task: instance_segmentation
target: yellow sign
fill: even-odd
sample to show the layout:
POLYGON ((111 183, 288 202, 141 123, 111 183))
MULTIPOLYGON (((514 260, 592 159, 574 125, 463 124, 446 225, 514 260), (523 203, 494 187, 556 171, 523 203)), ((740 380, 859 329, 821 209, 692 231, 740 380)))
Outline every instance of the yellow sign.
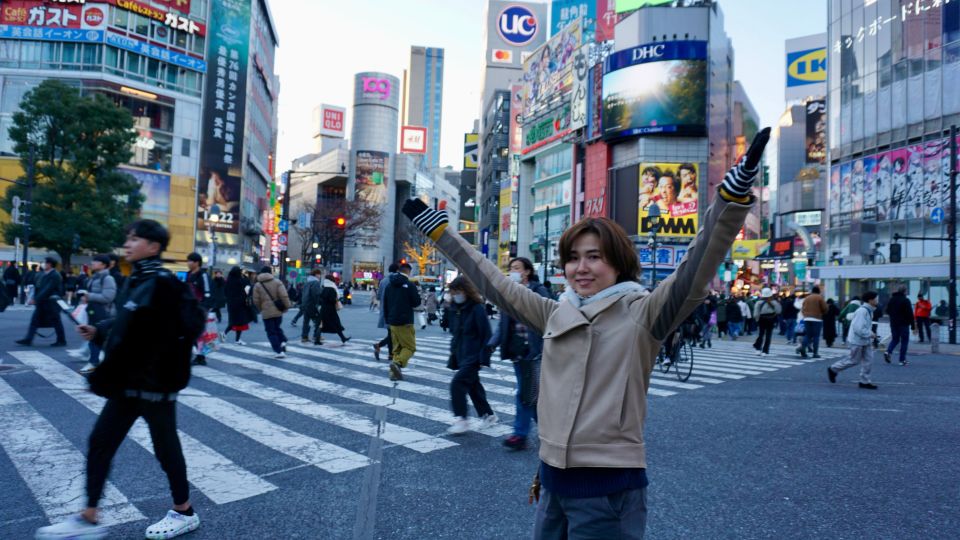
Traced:
POLYGON ((751 260, 757 257, 770 243, 766 240, 738 240, 733 243, 731 250, 731 258, 734 260, 751 260))
POLYGON ((464 139, 464 158, 463 169, 477 169, 479 160, 479 151, 478 147, 479 139, 479 134, 473 133, 466 133, 464 139))
POLYGON ((791 53, 787 54, 787 86, 790 87, 814 83, 823 82, 827 81, 827 52, 825 47, 821 48, 813 49, 791 53))
POLYGON ((649 217, 649 210, 652 205, 658 205, 660 212, 658 235, 669 237, 682 237, 691 238, 695 236, 698 228, 698 188, 699 168, 697 164, 689 163, 640 163, 639 195, 639 234, 648 234, 653 223, 649 217))

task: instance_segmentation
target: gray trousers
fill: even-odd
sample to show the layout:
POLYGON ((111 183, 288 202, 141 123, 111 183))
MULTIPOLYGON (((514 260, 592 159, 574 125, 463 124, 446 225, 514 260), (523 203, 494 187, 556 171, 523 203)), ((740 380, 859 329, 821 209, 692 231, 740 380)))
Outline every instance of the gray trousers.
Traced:
POLYGON ((551 494, 546 488, 542 490, 536 513, 535 525, 533 538, 537 540, 638 540, 643 539, 647 514, 646 501, 646 488, 620 491, 606 496, 587 498, 577 498, 561 497, 551 494))
POLYGON ((872 347, 869 346, 851 345, 849 356, 841 359, 831 366, 834 371, 839 372, 860 364, 860 383, 871 383, 870 377, 873 355, 872 347))

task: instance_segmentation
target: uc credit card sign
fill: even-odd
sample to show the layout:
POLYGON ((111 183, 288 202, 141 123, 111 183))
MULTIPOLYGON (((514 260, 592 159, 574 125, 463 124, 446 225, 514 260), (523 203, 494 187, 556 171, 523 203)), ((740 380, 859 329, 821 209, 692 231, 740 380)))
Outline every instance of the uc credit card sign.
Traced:
POLYGON ((787 87, 794 87, 827 82, 827 52, 826 47, 822 47, 787 53, 787 87))

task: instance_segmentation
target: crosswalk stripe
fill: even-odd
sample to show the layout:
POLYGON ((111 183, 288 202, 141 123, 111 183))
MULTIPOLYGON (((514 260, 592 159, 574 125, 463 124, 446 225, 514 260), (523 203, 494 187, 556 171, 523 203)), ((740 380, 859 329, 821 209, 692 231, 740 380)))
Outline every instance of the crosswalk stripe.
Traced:
MULTIPOLYGON (((449 356, 431 354, 424 352, 424 349, 418 344, 416 352, 409 362, 417 365, 441 370, 444 372, 451 373, 446 364, 449 356)), ((491 357, 492 367, 481 370, 480 375, 482 380, 500 381, 510 384, 515 384, 515 376, 511 369, 509 374, 501 373, 507 370, 496 365, 497 357, 491 357)), ((366 348, 353 345, 349 345, 339 350, 354 354, 364 358, 368 356, 366 348)), ((359 343, 363 343, 368 340, 355 340, 359 343)))
POLYGON ((315 466, 330 473, 338 473, 364 467, 370 464, 370 460, 364 456, 333 444, 322 441, 286 428, 222 399, 207 394, 201 397, 191 396, 180 396, 179 401, 185 405, 217 421, 245 436, 265 446, 295 459, 315 466))
POLYGON ((757 371, 762 372, 778 371, 781 368, 745 363, 747 362, 734 361, 716 358, 695 358, 694 365, 700 364, 709 365, 720 365, 732 368, 757 371))
POLYGON ((725 363, 721 362, 714 362, 702 360, 695 360, 694 365, 694 370, 696 370, 700 367, 705 367, 710 370, 733 374, 750 375, 759 375, 765 372, 763 371, 741 369, 730 367, 725 363))
MULTIPOLYGON (((452 412, 426 404, 367 391, 333 383, 310 377, 306 377, 300 373, 258 362, 244 359, 221 352, 211 354, 210 358, 253 370, 257 370, 270 377, 317 391, 333 394, 339 397, 377 406, 382 406, 395 411, 449 425, 453 419, 452 412)), ((507 433, 503 426, 493 426, 476 431, 489 436, 500 436, 507 433)), ((316 368, 316 363, 289 357, 284 362, 303 367, 316 368)))
MULTIPOLYGON (((277 489, 275 485, 240 467, 216 451, 178 429, 178 434, 187 464, 190 483, 218 505, 249 498, 277 489)), ((99 414, 106 400, 88 391, 86 382, 83 377, 47 355, 34 351, 11 351, 11 355, 34 369, 36 373, 95 414, 99 414)), ((128 437, 148 452, 154 453, 153 445, 147 424, 139 418, 129 432, 128 437)))
POLYGON ((305 398, 211 369, 197 366, 193 370, 193 375, 255 397, 306 416, 356 432, 373 437, 379 436, 388 442, 406 447, 421 453, 425 453, 457 445, 451 441, 422 433, 391 423, 378 424, 363 416, 330 406, 317 403, 305 398))
MULTIPOLYGON (((394 383, 387 378, 385 372, 385 366, 370 362, 376 368, 383 370, 384 374, 380 375, 375 375, 335 366, 322 362, 310 362, 289 356, 278 361, 295 365, 365 383, 387 388, 392 388, 396 385, 401 391, 437 398, 449 402, 449 390, 415 383, 406 380, 394 383)), ((362 361, 358 361, 338 357, 329 353, 288 346, 288 352, 344 363, 361 365, 362 361)), ((488 401, 493 409, 499 414, 508 414, 512 416, 513 405, 492 399, 488 397, 488 401)), ((236 352, 252 354, 249 348, 230 345, 223 346, 236 352)), ((504 426, 493 426, 493 431, 499 435, 509 434, 509 429, 504 426)), ((269 347, 268 343, 256 343, 258 347, 264 348, 269 347)), ((452 420, 452 412, 447 418, 452 420)), ((449 383, 449 380, 443 382, 449 383)))
MULTIPOLYGON (((0 444, 50 522, 54 522, 67 515, 80 511, 85 502, 85 456, 11 386, 4 380, 0 378, 0 444)), ((137 521, 147 518, 111 483, 106 483, 100 508, 105 524, 137 521)))

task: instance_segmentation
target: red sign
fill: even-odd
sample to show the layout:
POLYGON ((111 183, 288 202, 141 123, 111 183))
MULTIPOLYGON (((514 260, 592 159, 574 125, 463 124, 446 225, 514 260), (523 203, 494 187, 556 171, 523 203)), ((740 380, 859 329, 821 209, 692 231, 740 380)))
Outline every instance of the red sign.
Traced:
POLYGON ((85 7, 83 13, 83 23, 85 28, 98 28, 102 26, 106 23, 106 14, 104 9, 90 5, 85 7))
POLYGON ((321 117, 322 126, 321 133, 328 136, 339 137, 344 137, 344 122, 345 110, 339 107, 335 107, 324 105, 321 110, 322 119, 321 117))
POLYGON ((402 126, 401 131, 401 144, 400 153, 407 153, 425 154, 427 151, 427 130, 425 127, 409 126, 402 126))
POLYGON ((3 3, 0 9, 0 24, 9 25, 58 28, 81 28, 82 13, 83 5, 49 5, 36 0, 10 0, 3 3))
POLYGON ((191 0, 153 0, 154 3, 161 4, 166 6, 171 9, 178 11, 185 14, 189 14, 191 6, 191 0))
POLYGON ((596 42, 602 42, 614 39, 615 27, 617 21, 617 17, 615 7, 615 0, 597 0, 596 42))
MULTIPOLYGON (((145 3, 134 0, 104 0, 105 3, 112 4, 119 8, 136 13, 140 15, 160 22, 172 28, 187 32, 187 33, 205 36, 206 32, 206 26, 162 9, 156 8, 145 3)), ((159 2, 157 3, 170 4, 175 3, 177 0, 171 0, 167 2, 159 2)))

